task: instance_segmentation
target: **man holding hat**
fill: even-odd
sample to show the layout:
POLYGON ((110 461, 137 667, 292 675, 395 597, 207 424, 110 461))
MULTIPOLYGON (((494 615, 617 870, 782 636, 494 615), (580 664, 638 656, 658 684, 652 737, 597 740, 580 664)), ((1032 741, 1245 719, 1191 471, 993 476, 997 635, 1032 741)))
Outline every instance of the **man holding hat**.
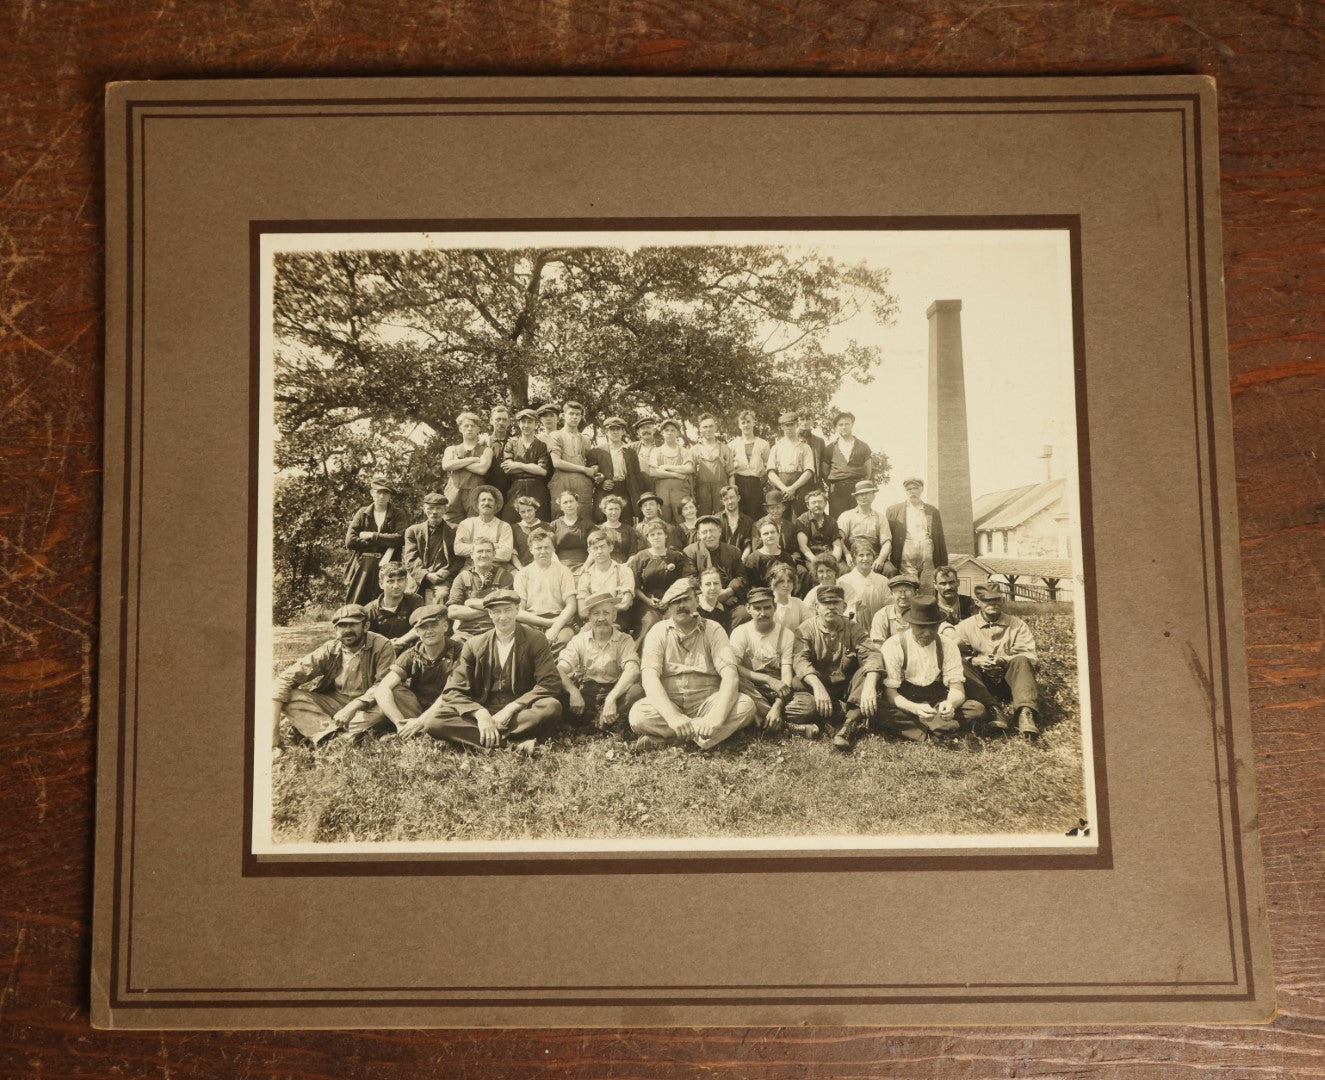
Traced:
POLYGON ((464 560, 455 550, 455 532, 445 520, 446 497, 439 492, 430 492, 423 500, 425 521, 408 526, 404 534, 404 547, 402 560, 413 582, 417 594, 428 604, 443 602, 449 590, 451 581, 464 565, 464 560))
POLYGON ((805 511, 804 495, 809 486, 813 484, 816 473, 816 462, 813 448, 802 438, 800 430, 800 415, 795 411, 785 411, 779 415, 779 423, 782 433, 770 450, 766 476, 769 487, 791 502, 794 516, 805 511))
MULTIPOLYGON (((776 730, 782 725, 783 711, 793 695, 794 659, 797 646, 797 633, 775 621, 775 605, 773 593, 768 588, 756 587, 749 590, 746 606, 753 618, 737 627, 730 636, 731 647, 739 670, 742 690, 755 704, 755 722, 758 727, 776 730)), ((818 726, 797 724, 792 726, 793 733, 810 738, 819 737, 818 726)))
POLYGON ((1000 589, 990 583, 975 586, 974 593, 980 612, 960 622, 956 629, 955 638, 961 654, 969 657, 969 663, 981 686, 998 698, 1010 700, 1019 733, 1030 740, 1040 735, 1038 689, 1035 671, 1038 661, 1036 644, 1031 630, 1023 620, 1003 611, 1004 596, 1000 589))
POLYGON ((559 505, 559 496, 566 491, 574 492, 578 501, 580 515, 588 521, 592 516, 594 487, 600 475, 599 467, 589 460, 589 442, 581 433, 584 417, 584 407, 580 402, 571 400, 562 405, 563 424, 561 428, 545 438, 552 462, 553 472, 549 484, 549 493, 553 506, 559 505))
POLYGON ((492 462, 492 449, 480 441, 480 419, 476 413, 464 410, 456 418, 456 424, 461 436, 461 443, 446 446, 441 464, 448 477, 444 493, 447 497, 446 518, 453 527, 458 526, 470 514, 474 512, 473 494, 482 485, 492 462))
POLYGON ((872 714, 878 707, 878 681, 881 664, 878 652, 862 628, 845 617, 846 600, 839 586, 826 586, 819 589, 816 600, 816 614, 798 627, 799 646, 794 663, 795 675, 808 690, 799 690, 787 705, 786 713, 788 721, 836 730, 832 743, 836 750, 848 751, 852 748, 857 728, 862 716, 872 714))
POLYGON ((447 636, 447 611, 442 605, 423 605, 411 614, 410 621, 419 642, 397 657, 387 674, 373 689, 374 697, 383 715, 392 722, 401 738, 410 738, 425 732, 436 738, 446 737, 436 722, 445 719, 454 720, 458 714, 449 709, 425 718, 424 714, 442 696, 452 667, 459 657, 459 646, 447 636))
POLYGON ((594 519, 600 521, 606 517, 600 506, 604 498, 615 495, 624 499, 624 506, 633 510, 636 501, 646 490, 639 469, 638 458, 625 442, 626 426, 624 420, 617 416, 610 416, 603 422, 607 440, 605 445, 594 447, 589 451, 589 459, 599 470, 594 499, 594 519))
POLYGON ((587 596, 580 605, 588 624, 568 642, 557 661, 557 670, 567 698, 571 715, 590 722, 599 730, 609 730, 627 717, 631 707, 643 697, 643 689, 639 682, 640 672, 639 658, 633 638, 616 627, 615 622, 619 597, 614 591, 601 591, 587 596))
POLYGON ((947 564, 948 558, 941 517, 937 508, 923 501, 921 495, 925 484, 920 477, 912 476, 903 480, 903 487, 907 494, 907 499, 888 508, 886 514, 888 537, 883 554, 891 559, 900 570, 914 574, 925 586, 932 582, 935 566, 947 564))
POLYGON ((379 565, 400 556, 405 532, 410 523, 408 513, 392 501, 398 494, 398 487, 382 475, 375 475, 371 481, 372 503, 357 509, 347 529, 345 544, 349 557, 344 576, 347 604, 363 604, 376 597, 380 591, 379 565))
POLYGON ((298 732, 316 744, 335 731, 365 731, 381 720, 371 689, 386 676, 395 660, 394 650, 385 638, 368 630, 368 615, 360 605, 347 605, 338 609, 331 620, 336 636, 283 670, 274 683, 272 741, 274 756, 280 756, 279 727, 283 712, 298 732))
POLYGON ((476 513, 462 521, 456 533, 455 546, 456 553, 463 557, 471 557, 475 542, 480 539, 492 540, 495 551, 495 559, 498 564, 509 568, 514 554, 514 537, 510 524, 496 516, 503 503, 503 497, 500 491, 488 485, 481 485, 471 494, 476 513))
POLYGON ((517 622, 520 598, 513 590, 500 589, 486 595, 483 603, 494 629, 464 641, 458 662, 452 669, 443 695, 429 712, 439 715, 448 707, 460 715, 441 728, 441 737, 454 741, 491 748, 504 743, 531 752, 535 739, 550 734, 561 717, 561 685, 547 640, 540 632, 517 622))
POLYGON ((754 703, 739 690, 740 674, 727 636, 715 622, 699 617, 694 582, 684 577, 670 586, 661 600, 667 617, 652 627, 643 643, 641 670, 645 698, 634 705, 629 714, 630 728, 640 736, 634 745, 643 751, 691 740, 702 749, 710 749, 750 723, 754 717, 754 703))
POLYGON ((913 598, 920 588, 920 583, 913 574, 900 573, 890 578, 888 582, 892 601, 876 613, 868 629, 870 638, 879 647, 891 637, 904 632, 909 626, 905 616, 913 598))
POLYGON ((732 627, 738 626, 749 617, 741 602, 745 587, 745 569, 740 551, 735 547, 721 541, 721 523, 719 517, 710 514, 698 518, 696 524, 696 542, 683 549, 683 553, 694 566, 698 575, 711 568, 718 572, 722 586, 715 600, 723 610, 732 627))
POLYGON ((872 479, 856 482, 853 490, 856 506, 839 515, 837 521, 843 543, 848 547, 854 549, 858 540, 867 540, 873 548, 873 570, 883 571, 887 562, 884 550, 889 534, 885 518, 873 509, 873 504, 878 488, 872 479))
POLYGON ((828 491, 828 513, 835 521, 842 513, 854 507, 854 487, 859 481, 872 479, 873 468, 872 451, 864 441, 853 437, 855 417, 850 411, 838 412, 834 422, 836 433, 826 446, 820 462, 822 479, 828 491))
POLYGON ((912 599, 904 615, 907 629, 888 638, 881 651, 884 668, 884 694, 887 705, 875 715, 876 723, 886 732, 911 741, 957 733, 964 724, 972 728, 986 713, 983 705, 966 697, 961 655, 951 635, 939 633, 943 618, 935 595, 921 594, 912 599))
POLYGON ((525 496, 536 500, 539 514, 545 520, 551 517, 548 479, 552 472, 551 456, 545 443, 537 434, 538 414, 533 410, 525 407, 515 415, 519 433, 505 442, 502 453, 501 470, 510 478, 502 517, 514 526, 519 514, 519 500, 525 496))

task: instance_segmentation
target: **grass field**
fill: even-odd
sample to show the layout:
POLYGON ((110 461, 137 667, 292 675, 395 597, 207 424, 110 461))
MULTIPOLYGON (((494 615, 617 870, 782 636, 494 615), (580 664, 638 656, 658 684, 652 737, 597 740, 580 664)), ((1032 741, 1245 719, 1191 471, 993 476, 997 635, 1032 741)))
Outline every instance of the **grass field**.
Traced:
MULTIPOLYGON (((273 835, 276 842, 678 837, 737 837, 1064 832, 1086 814, 1072 611, 1024 611, 1039 644, 1044 734, 1035 745, 1017 739, 911 744, 864 736, 852 755, 840 755, 827 744, 745 731, 711 753, 678 748, 633 755, 619 739, 562 732, 530 760, 509 751, 468 752, 429 740, 367 739, 356 745, 337 737, 316 750, 301 742, 273 765, 273 835)), ((275 668, 282 667, 329 636, 324 625, 275 628, 275 668)))

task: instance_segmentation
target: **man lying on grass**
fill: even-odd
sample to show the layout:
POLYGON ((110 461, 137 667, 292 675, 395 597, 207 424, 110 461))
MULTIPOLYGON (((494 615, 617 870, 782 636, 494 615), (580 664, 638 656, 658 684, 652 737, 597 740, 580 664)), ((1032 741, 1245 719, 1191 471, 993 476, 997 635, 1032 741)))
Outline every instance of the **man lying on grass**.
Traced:
POLYGON ((617 627, 618 595, 614 592, 605 590, 586 597, 580 607, 587 615, 587 625, 566 644, 557 661, 557 671, 569 702, 569 713, 574 717, 591 723, 599 731, 611 730, 628 715, 629 710, 643 695, 638 654, 632 637, 617 627))
POLYGON ((368 630, 368 615, 360 605, 346 605, 337 610, 331 621, 337 636, 283 670, 276 680, 273 701, 272 745, 274 758, 280 756, 280 720, 284 713, 298 732, 315 744, 337 731, 357 732, 369 729, 382 719, 372 695, 372 687, 386 676, 396 656, 389 640, 368 630))
POLYGON ((653 626, 644 640, 641 669, 645 698, 634 705, 629 714, 630 727, 641 737, 633 744, 637 750, 650 750, 690 740, 702 749, 711 749, 754 719, 754 703, 739 690, 739 671, 726 634, 714 621, 699 618, 694 582, 685 576, 671 584, 660 603, 667 617, 653 626))
POLYGON ((845 597, 841 587, 834 585, 820 587, 816 602, 816 614, 799 627, 800 646, 795 661, 795 674, 809 690, 797 692, 785 708, 790 722, 835 730, 832 747, 843 752, 851 750, 862 714, 873 715, 878 705, 877 685, 882 664, 877 650, 864 630, 845 616, 845 597))

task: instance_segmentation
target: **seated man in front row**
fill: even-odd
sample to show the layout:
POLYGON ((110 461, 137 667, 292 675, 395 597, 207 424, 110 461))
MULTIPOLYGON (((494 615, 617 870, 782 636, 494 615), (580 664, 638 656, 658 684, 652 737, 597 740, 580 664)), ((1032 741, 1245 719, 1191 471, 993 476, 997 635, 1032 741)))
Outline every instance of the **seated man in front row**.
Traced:
MULTIPOLYGON (((1003 611, 1004 595, 996 586, 976 585, 974 595, 981 612, 961 621, 956 628, 956 641, 963 655, 967 656, 980 685, 997 699, 1010 700, 1017 726, 1017 732, 1029 740, 1040 735, 1038 689, 1035 671, 1038 660, 1035 640, 1030 629, 1022 619, 1003 611)), ((993 727, 1005 726, 996 722, 993 727)))
MULTIPOLYGON (((775 597, 768 588, 756 587, 748 592, 746 606, 753 618, 732 631, 730 642, 740 673, 742 691, 756 704, 755 724, 774 732, 783 726, 783 713, 793 694, 794 658, 798 643, 796 632, 775 620, 775 597)), ((801 737, 816 738, 821 734, 816 724, 790 724, 788 729, 801 737)))
POLYGON ((281 756, 279 724, 284 713, 298 732, 315 744, 337 731, 359 732, 369 729, 382 719, 372 696, 372 688, 386 676, 396 658, 389 640, 368 630, 368 615, 360 605, 346 605, 337 610, 331 621, 337 636, 284 669, 275 681, 272 735, 273 758, 281 756))
POLYGON ((810 691, 797 691, 786 708, 787 719, 793 723, 836 728, 832 746, 842 752, 851 751, 862 716, 871 716, 878 708, 878 683, 881 664, 878 652, 865 630, 845 616, 845 597, 841 587, 835 585, 821 587, 816 599, 816 614, 799 627, 800 646, 795 661, 795 674, 810 691))
POLYGON ((569 702, 569 713, 601 731, 609 730, 627 717, 629 710, 643 695, 638 654, 633 638, 615 626, 619 599, 615 592, 605 590, 587 596, 580 605, 587 618, 587 626, 568 642, 557 661, 557 670, 569 702))
POLYGON ((755 708, 750 698, 740 692, 738 667, 726 635, 718 624, 698 616, 698 604, 693 581, 687 577, 675 581, 661 598, 666 617, 653 626, 644 640, 641 670, 645 697, 630 709, 629 724, 640 737, 634 744, 638 750, 654 749, 691 739, 703 750, 717 745, 753 720, 755 708))
POLYGON ((972 727, 984 717, 986 709, 977 700, 967 698, 964 688, 965 679, 960 653, 952 635, 939 633, 944 621, 936 596, 928 594, 913 596, 903 616, 908 628, 888 637, 881 650, 885 672, 884 689, 887 705, 879 718, 879 726, 885 731, 911 741, 921 741, 931 736, 956 734, 963 726, 972 727))
POLYGON ((426 732, 436 738, 448 738, 448 733, 439 720, 454 720, 457 716, 454 710, 424 715, 442 696, 452 668, 458 659, 460 646, 447 635, 447 611, 444 605, 425 605, 414 610, 409 618, 419 642, 399 655, 386 676, 374 687, 374 696, 383 715, 394 725, 400 738, 407 739, 426 732))
POLYGON ((465 640, 443 695, 424 715, 431 732, 434 718, 444 721, 441 738, 490 748, 504 743, 526 752, 532 752, 536 739, 552 734, 563 710, 558 696, 562 688, 548 643, 542 632, 518 623, 520 596, 511 589, 499 589, 487 594, 483 602, 494 629, 465 640), (459 715, 454 720, 446 717, 449 710, 459 715))

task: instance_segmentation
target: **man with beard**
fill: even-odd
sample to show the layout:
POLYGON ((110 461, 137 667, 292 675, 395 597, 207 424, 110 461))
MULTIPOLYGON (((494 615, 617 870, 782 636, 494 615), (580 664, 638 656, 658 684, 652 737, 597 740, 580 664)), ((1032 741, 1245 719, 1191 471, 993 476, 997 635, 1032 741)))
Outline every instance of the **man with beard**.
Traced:
POLYGON ((688 741, 707 751, 753 721, 755 704, 739 690, 740 674, 726 634, 713 622, 699 617, 694 582, 684 577, 669 587, 662 600, 667 617, 652 627, 643 643, 641 670, 645 697, 631 708, 629 725, 639 736, 634 745, 638 750, 651 750, 688 741))
POLYGON ((808 567, 820 555, 830 554, 839 565, 843 562, 844 551, 841 533, 836 521, 825 512, 826 498, 824 491, 813 489, 805 495, 806 512, 795 519, 797 549, 801 552, 808 567))
POLYGON ((862 715, 872 715, 878 708, 878 680, 882 665, 879 654, 863 629, 845 617, 845 596, 838 586, 820 588, 816 602, 816 614, 798 628, 800 643, 795 663, 795 674, 809 690, 795 693, 785 710, 790 722, 836 730, 832 744, 835 749, 846 753, 852 749, 862 715))
POLYGON ((441 493, 431 492, 423 499, 425 521, 409 526, 404 533, 403 562, 414 583, 416 591, 425 604, 442 603, 449 591, 450 583, 463 567, 464 560, 455 550, 455 532, 445 519, 446 499, 441 493))
POLYGON ((284 669, 276 679, 273 697, 272 756, 281 756, 279 724, 283 713, 299 733, 316 744, 337 731, 359 732, 372 727, 381 719, 371 689, 386 676, 396 656, 387 639, 368 630, 368 615, 360 605, 346 605, 337 610, 331 621, 337 636, 284 669))

